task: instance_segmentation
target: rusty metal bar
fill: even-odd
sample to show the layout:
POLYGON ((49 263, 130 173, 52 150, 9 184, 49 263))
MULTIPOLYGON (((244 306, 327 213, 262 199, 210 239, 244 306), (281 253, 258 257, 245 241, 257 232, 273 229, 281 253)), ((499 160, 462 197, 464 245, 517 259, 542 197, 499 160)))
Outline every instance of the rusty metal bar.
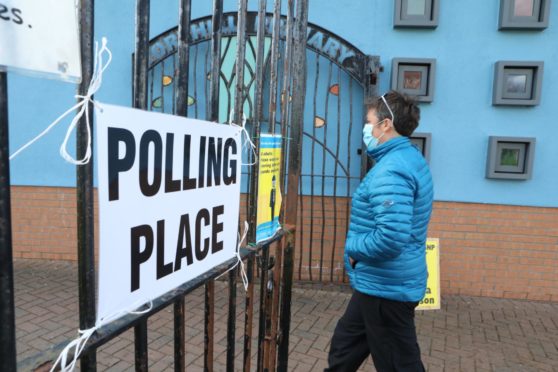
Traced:
MULTIPOLYGON (((265 312, 265 316, 264 323, 265 321, 264 336, 262 350, 262 365, 264 371, 269 371, 270 359, 270 353, 271 345, 270 345, 273 341, 271 336, 273 304, 272 303, 273 292, 275 291, 275 287, 273 285, 273 277, 274 271, 271 269, 275 267, 275 260, 272 255, 267 270, 267 279, 264 292, 265 294, 264 302, 265 312)), ((268 249, 271 250, 271 243, 268 249)))
MULTIPOLYGON (((140 109, 147 110, 147 81, 149 46, 150 0, 136 0, 136 33, 134 61, 134 74, 133 87, 134 89, 133 106, 140 109)), ((136 371, 147 371, 148 367, 147 327, 147 317, 135 326, 134 332, 135 338, 135 359, 136 371)))
MULTIPOLYGON (((186 117, 188 114, 188 110, 189 66, 190 28, 191 12, 191 0, 180 0, 179 9, 178 36, 178 61, 176 89, 176 115, 186 117)), ((180 296, 174 304, 174 368, 176 372, 185 372, 185 298, 180 296)))
MULTIPOLYGON (((285 49, 283 52, 284 56, 282 90, 281 97, 285 97, 281 104, 281 133, 283 138, 282 151, 281 175, 285 180, 286 172, 287 157, 288 139, 290 134, 288 126, 289 120, 289 109, 291 102, 290 96, 291 92, 291 75, 293 43, 294 21, 294 0, 287 0, 287 18, 285 38, 286 38, 285 49)), ((281 214, 284 216, 285 207, 285 203, 282 208, 283 210, 281 214)), ((280 185, 284 185, 283 181, 280 185)))
POLYGON ((205 110, 205 119, 208 120, 211 114, 210 101, 211 103, 211 97, 209 92, 211 83, 210 78, 211 80, 211 71, 208 71, 210 50, 212 48, 206 47, 205 50, 203 66, 204 66, 204 87, 205 110))
POLYGON ((247 0, 238 0, 237 32, 237 40, 236 63, 235 67, 236 69, 236 85, 234 106, 234 110, 236 123, 241 123, 242 119, 244 98, 244 76, 245 62, 246 40, 246 28, 247 6, 247 0))
MULTIPOLYGON (((329 126, 329 105, 330 89, 332 81, 332 76, 333 62, 330 61, 328 71, 327 90, 324 109, 325 109, 325 113, 324 117, 325 121, 324 130, 324 136, 323 141, 324 145, 322 148, 322 166, 321 189, 320 197, 321 203, 322 218, 321 225, 320 253, 319 276, 320 283, 322 280, 324 257, 324 245, 326 213, 325 202, 326 201, 325 192, 326 155, 327 143, 329 126)), ((310 265, 310 273, 312 269, 312 265, 310 265)), ((337 157, 335 159, 337 162, 337 157)))
POLYGON ((268 357, 269 362, 268 369, 270 371, 275 371, 278 333, 278 321, 279 307, 280 281, 282 264, 283 246, 283 239, 282 239, 276 243, 275 260, 275 265, 273 269, 273 293, 271 313, 270 319, 271 317, 270 343, 270 347, 268 351, 269 356, 268 357))
POLYGON ((7 73, 0 71, 0 321, 1 325, 0 330, 0 371, 16 371, 16 366, 15 310, 13 272, 11 217, 10 173, 9 152, 8 106, 7 73))
POLYGON ((177 299, 174 303, 173 307, 174 311, 174 368, 175 372, 185 372, 185 301, 183 297, 177 299))
MULTIPOLYGON (((80 329, 87 329, 94 326, 96 320, 95 297, 96 293, 95 286, 94 228, 93 169, 93 155, 88 163, 76 166, 77 186, 77 228, 79 311, 79 321, 80 329)), ((82 81, 78 88, 78 95, 86 96, 93 73, 94 63, 94 0, 82 0, 79 7, 81 60, 82 81)), ((78 159, 84 157, 88 148, 88 134, 93 132, 92 123, 88 123, 85 117, 81 117, 76 134, 76 155, 78 159)), ((92 349, 80 359, 81 369, 85 371, 96 371, 96 349, 92 349)), ((93 105, 87 102, 88 117, 93 118, 93 105)), ((93 138, 90 145, 93 146, 93 138)))
POLYGON ((265 300, 266 294, 267 274, 267 270, 269 263, 269 245, 267 244, 262 247, 260 255, 260 263, 259 267, 260 273, 260 294, 259 317, 258 341, 257 371, 263 371, 264 349, 264 342, 266 330, 266 307, 265 300))
MULTIPOLYGON (((199 98, 197 94, 197 69, 198 49, 198 45, 195 45, 194 50, 194 56, 193 61, 194 59, 193 71, 195 72, 193 82, 194 80, 193 91, 193 97, 195 97, 195 100, 193 105, 194 107, 194 118, 198 119, 199 118, 198 113, 198 100, 199 98)), ((205 79, 205 73, 204 76, 204 81, 205 79)))
MULTIPOLYGON (((312 266, 312 256, 314 244, 314 228, 315 224, 314 217, 314 204, 315 200, 314 195, 315 177, 315 173, 314 169, 315 165, 315 154, 316 134, 316 126, 315 123, 312 127, 312 137, 311 154, 310 199, 310 225, 309 238, 308 261, 308 268, 309 280, 313 281, 312 266)), ((317 101, 320 72, 320 55, 316 54, 315 56, 316 60, 316 72, 314 84, 313 107, 313 121, 317 120, 317 101)), ((302 252, 300 261, 302 262, 302 252)), ((301 154, 301 160, 302 158, 302 152, 301 154)), ((301 229, 301 235, 303 230, 301 229)))
MULTIPOLYGON (((308 15, 308 0, 297 0, 296 7, 296 17, 294 31, 293 66, 292 112, 290 120, 291 126, 288 167, 287 202, 285 220, 286 224, 293 226, 297 224, 297 213, 299 182, 301 168, 300 159, 302 139, 306 85, 306 42, 308 15)), ((282 335, 278 349, 278 371, 287 371, 288 364, 289 340, 293 270, 295 236, 293 233, 288 241, 284 254, 284 260, 282 284, 282 294, 280 324, 282 335)))
POLYGON ((226 368, 227 372, 234 372, 235 345, 236 323, 236 317, 237 279, 237 268, 235 267, 229 271, 229 296, 228 309, 227 332, 227 341, 226 364, 226 368))
MULTIPOLYGON (((209 94, 209 112, 208 121, 219 122, 219 91, 220 77, 221 55, 221 38, 223 10, 223 0, 213 0, 212 30, 211 51, 211 62, 209 94)), ((213 281, 208 281, 205 286, 205 314, 204 337, 204 371, 213 371, 214 332, 214 327, 215 287, 213 281)))
POLYGON ((286 372, 288 369, 289 345, 289 340, 291 309, 292 283, 294 263, 293 263, 296 232, 295 226, 290 225, 286 225, 287 233, 285 247, 283 253, 284 257, 283 270, 281 281, 281 295, 279 327, 279 333, 277 341, 278 345, 277 352, 277 371, 282 372, 286 372))
MULTIPOLYGON (((256 67, 256 79, 255 102, 255 112, 253 116, 254 125, 252 131, 253 141, 256 147, 256 151, 260 149, 259 141, 261 129, 261 122, 263 107, 263 82, 264 78, 265 48, 265 30, 266 8, 267 0, 259 0, 257 40, 256 67)), ((257 178, 258 171, 256 170, 251 172, 248 200, 248 216, 250 227, 248 238, 248 242, 255 242, 257 202, 258 176, 257 178)))
POLYGON ((154 90, 155 70, 154 68, 148 71, 148 75, 150 75, 149 92, 148 91, 147 105, 151 111, 152 110, 154 109, 153 105, 154 101, 154 90))
MULTIPOLYGON (((244 79, 246 39, 247 0, 238 0, 237 31, 236 72, 236 84, 234 106, 235 123, 241 123, 243 115, 244 91, 244 79)), ((227 339, 226 370, 229 372, 234 372, 235 345, 236 325, 236 309, 237 287, 237 269, 235 268, 229 272, 229 301, 228 308, 227 339)))
POLYGON ((213 345, 214 329, 214 282, 215 281, 211 280, 205 283, 205 313, 204 336, 204 371, 213 371, 213 351, 214 343, 213 345))
POLYGON ((147 110, 147 81, 149 42, 149 38, 150 0, 136 0, 136 35, 134 61, 134 71, 133 90, 134 88, 133 106, 140 109, 147 110))
POLYGON ((213 0, 212 32, 211 51, 209 99, 209 113, 208 120, 211 121, 218 122, 219 118, 219 89, 220 77, 221 55, 221 37, 222 27, 223 5, 223 0, 213 0))
MULTIPOLYGON (((252 133, 253 140, 257 152, 260 146, 259 141, 261 129, 261 124, 263 100, 263 89, 265 54, 265 24, 267 0, 259 0, 258 18, 257 41, 256 66, 255 112, 253 116, 254 123, 252 133)), ((245 308, 244 346, 243 363, 243 368, 244 372, 249 372, 251 365, 251 348, 253 317, 254 277, 254 259, 250 257, 247 263, 248 288, 246 293, 245 308)), ((256 238, 257 208, 258 170, 250 172, 250 183, 248 201, 248 218, 250 222, 250 228, 248 238, 248 242, 255 242, 256 238)))
POLYGON ((248 282, 248 287, 245 299, 245 319, 244 342, 243 367, 243 372, 249 372, 251 364, 251 345, 252 333, 253 317, 253 313, 254 305, 253 307, 254 287, 253 283, 254 277, 254 260, 252 255, 248 258, 246 266, 248 282))
POLYGON ((281 0, 274 0, 273 25, 272 38, 270 63, 269 104, 269 133, 275 133, 276 120, 277 104, 278 74, 279 39, 280 39, 281 9, 281 0))
MULTIPOLYGON (((234 101, 234 114, 235 122, 241 124, 243 119, 244 87, 245 54, 246 50, 246 28, 247 6, 247 0, 238 0, 237 25, 237 45, 235 71, 236 81, 234 101)), ((236 308, 237 286, 237 269, 235 268, 229 272, 229 304, 228 309, 227 342, 226 368, 228 372, 234 371, 235 346, 236 324, 236 308)), ((231 39, 227 39, 229 44, 231 39)), ((233 83, 231 78, 230 84, 233 83)))
MULTIPOLYGON (((347 176, 346 203, 345 208, 346 232, 348 232, 349 220, 350 216, 349 213, 351 202, 350 196, 351 194, 351 149, 352 151, 351 145, 353 122, 353 79, 349 77, 349 121, 347 149, 347 166, 348 172, 347 176)), ((345 277, 346 271, 344 263, 342 263, 342 279, 345 283, 345 277)))
MULTIPOLYGON (((334 263, 335 257, 336 248, 337 230, 337 189, 338 169, 337 162, 334 165, 334 174, 333 197, 333 231, 332 248, 330 268, 330 282, 333 282, 334 263)), ((341 70, 337 65, 337 82, 338 86, 337 97, 337 125, 336 146, 335 159, 339 160, 340 143, 341 127, 341 97, 342 92, 341 85, 341 70)), ((350 152, 350 147, 348 147, 346 152, 350 152)), ((349 177, 350 173, 346 176, 349 177)))

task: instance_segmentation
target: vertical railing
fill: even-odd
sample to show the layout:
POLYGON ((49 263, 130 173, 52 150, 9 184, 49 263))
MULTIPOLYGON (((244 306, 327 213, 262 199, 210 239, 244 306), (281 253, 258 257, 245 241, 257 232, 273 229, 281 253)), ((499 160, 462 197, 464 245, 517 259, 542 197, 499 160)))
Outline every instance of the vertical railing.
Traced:
MULTIPOLYGON (((263 88, 265 53, 265 36, 266 0, 259 0, 258 15, 257 43, 256 62, 256 78, 255 101, 254 107, 252 137, 257 150, 260 146, 261 123, 263 108, 263 88)), ((247 265, 248 288, 246 293, 245 308, 244 351, 243 360, 243 371, 246 372, 250 371, 251 361, 251 345, 253 320, 254 274, 254 260, 252 255, 248 258, 247 265)), ((252 212, 247 215, 250 228, 248 236, 248 242, 256 242, 257 208, 258 172, 257 167, 250 174, 250 185, 248 195, 248 210, 252 212)))
POLYGON ((275 134, 277 103, 278 75, 279 42, 280 38, 281 10, 281 0, 275 0, 274 4, 273 21, 272 41, 271 46, 270 69, 270 76, 269 109, 269 132, 275 134))
MULTIPOLYGON (((78 250, 78 275, 79 297, 79 319, 80 329, 87 329, 93 327, 96 319, 95 300, 95 268, 94 245, 94 210, 93 187, 93 155, 87 164, 77 165, 77 228, 78 250)), ((79 17, 81 29, 80 36, 82 81, 78 89, 78 95, 86 96, 93 73, 94 57, 94 0, 80 0, 79 17)), ((78 159, 83 158, 89 146, 93 146, 93 138, 88 145, 88 133, 93 133, 92 123, 88 122, 83 115, 79 123, 76 138, 76 155, 78 159)), ((96 371, 96 353, 94 349, 81 357, 81 369, 85 371, 96 371)), ((87 102, 88 117, 93 119, 93 104, 87 102)))
MULTIPOLYGON (((146 110, 148 94, 147 91, 147 76, 149 49, 148 51, 149 41, 150 5, 150 0, 136 0, 136 32, 134 61, 133 98, 133 106, 136 108, 146 110)), ((135 355, 136 371, 147 371, 148 367, 147 323, 146 318, 134 327, 135 341, 135 355)))
MULTIPOLYGON (((281 164, 281 171, 280 173, 282 177, 286 176, 287 159, 288 140, 290 134, 288 126, 289 120, 289 113, 291 89, 291 81, 293 42, 294 20, 294 0, 287 0, 287 19, 285 36, 286 40, 284 53, 283 77, 281 97, 282 97, 281 108, 281 133, 283 138, 282 149, 283 158, 281 164)), ((282 215, 284 216, 286 203, 283 203, 282 210, 282 215)), ((284 180, 280 185, 284 186, 284 180)))
MULTIPOLYGON (((290 121, 290 142, 289 149, 287 193, 285 220, 286 225, 296 226, 297 221, 298 195, 301 166, 300 159, 302 141, 306 84, 306 35, 308 16, 308 0, 297 0, 296 7, 296 15, 294 29, 294 43, 292 63, 293 78, 292 89, 292 111, 290 121)), ((292 288, 295 238, 294 233, 287 242, 284 253, 284 261, 280 323, 282 334, 278 349, 278 371, 287 371, 288 362, 292 288)))
MULTIPOLYGON (((281 0, 274 0, 273 24, 273 28, 271 46, 270 69, 269 92, 268 130, 268 131, 275 134, 277 103, 278 75, 277 66, 277 62, 279 50, 280 26, 281 19, 280 15, 281 7, 281 0)), ((267 289, 269 258, 269 245, 264 245, 262 249, 259 262, 260 266, 260 305, 258 335, 258 349, 257 370, 260 371, 264 369, 264 361, 266 353, 265 346, 267 311, 267 289)))
MULTIPOLYGON (((245 93, 244 84, 245 55, 246 39, 247 0, 238 0, 237 33, 237 40, 236 63, 235 69, 236 81, 234 104, 234 119, 236 123, 242 123, 243 119, 243 109, 245 93)), ((235 345, 236 325, 237 270, 237 267, 229 271, 229 304, 227 328, 227 342, 226 369, 229 372, 234 372, 235 345)))
MULTIPOLYGON (((219 122, 219 91, 220 77, 221 55, 221 38, 222 26, 223 0, 213 0, 212 30, 211 53, 211 65, 209 95, 209 110, 208 121, 219 122)), ((213 343, 214 321, 214 312, 215 290, 213 281, 208 281, 205 286, 205 315, 204 338, 204 371, 213 371, 213 343)))
MULTIPOLYGON (((176 95, 176 115, 186 117, 188 113, 187 96, 188 98, 189 83, 188 79, 189 75, 189 56, 190 34, 191 6, 191 0, 180 0, 179 9, 178 40, 178 59, 176 95)), ((175 372, 185 372, 185 299, 181 296, 174 304, 174 346, 175 372)))
POLYGON ((0 324, 0 371, 15 371, 16 367, 15 309, 14 306, 14 293, 12 251, 11 216, 11 206, 10 183, 8 119, 8 104, 7 73, 0 71, 0 324))

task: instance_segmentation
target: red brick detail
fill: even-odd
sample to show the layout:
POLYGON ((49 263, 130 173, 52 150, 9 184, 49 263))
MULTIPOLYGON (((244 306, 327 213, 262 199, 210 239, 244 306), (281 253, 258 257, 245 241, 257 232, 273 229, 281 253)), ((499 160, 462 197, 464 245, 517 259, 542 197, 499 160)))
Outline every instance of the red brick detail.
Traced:
MULTIPOLYGON (((436 202, 429 230, 429 236, 439 238, 441 250, 441 278, 442 294, 455 294, 538 300, 558 301, 558 208, 545 208, 450 202, 436 202)), ((12 186, 12 218, 14 257, 62 260, 76 260, 77 252, 76 215, 76 193, 74 188, 12 186)), ((304 280, 341 282, 345 280, 342 260, 347 221, 350 210, 350 198, 341 198, 300 196, 294 278, 304 280)), ((246 197, 241 198, 241 221, 246 218, 246 197)))

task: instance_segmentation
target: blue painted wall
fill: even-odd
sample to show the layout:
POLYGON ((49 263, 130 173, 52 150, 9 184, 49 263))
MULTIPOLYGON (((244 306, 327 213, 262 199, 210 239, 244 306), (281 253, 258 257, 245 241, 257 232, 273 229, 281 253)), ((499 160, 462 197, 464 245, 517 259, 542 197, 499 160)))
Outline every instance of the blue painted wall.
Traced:
MULTIPOLYGON (((389 90, 392 57, 437 58, 436 90, 433 104, 421 104, 422 118, 419 131, 432 133, 431 167, 436 182, 436 200, 558 207, 558 125, 556 121, 556 98, 558 94, 558 8, 552 5, 549 28, 541 32, 497 31, 499 1, 472 0, 468 1, 441 1, 439 26, 433 30, 393 30, 393 1, 379 0, 356 0, 340 2, 332 0, 310 0, 309 21, 327 29, 352 43, 367 54, 379 55, 385 68, 380 77, 380 92, 389 90), (496 107, 491 105, 494 62, 499 60, 541 60, 545 63, 541 105, 532 108, 496 107), (487 180, 484 175, 489 135, 532 137, 537 138, 533 178, 527 181, 487 180)), ((74 103, 75 85, 9 74, 10 144, 12 152, 30 139, 74 103)), ((131 102, 131 56, 134 46, 134 0, 96 0, 96 37, 107 36, 114 58, 97 99, 104 102, 129 106, 131 102)), ((75 168, 62 160, 57 152, 69 122, 65 122, 11 162, 12 185, 75 186, 75 168)), ((153 37, 176 25, 178 0, 152 1, 152 21, 150 33, 153 37)), ((211 14, 211 0, 193 0, 192 17, 196 18, 211 14)), ((225 11, 234 11, 238 1, 225 0, 225 11)), ((256 1, 250 1, 249 10, 256 11, 256 1)))

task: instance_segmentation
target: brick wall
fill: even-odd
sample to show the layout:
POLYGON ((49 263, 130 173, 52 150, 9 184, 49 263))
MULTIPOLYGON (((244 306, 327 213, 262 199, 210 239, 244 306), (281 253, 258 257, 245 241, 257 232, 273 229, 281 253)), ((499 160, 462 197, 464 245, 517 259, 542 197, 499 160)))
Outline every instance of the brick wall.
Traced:
MULTIPOLYGON (((558 208, 543 208, 467 203, 435 202, 428 236, 440 239, 441 294, 455 294, 525 299, 558 301, 558 208)), ((303 197, 303 212, 299 211, 299 225, 304 227, 298 230, 297 238, 299 245, 295 266, 295 278, 302 280, 320 280, 320 270, 322 280, 343 281, 342 261, 347 205, 344 198, 337 198, 337 221, 333 217, 334 203, 333 198, 314 197, 311 209, 311 198, 303 197), (310 243, 310 234, 315 239, 310 243)))
MULTIPOLYGON (((466 203, 436 202, 428 236, 440 238, 441 254, 441 278, 442 294, 456 294, 558 301, 558 208, 540 208, 466 203)), ((65 260, 76 260, 76 194, 74 188, 12 186, 12 220, 14 257, 65 260)), ((301 197, 295 265, 295 278, 340 282, 344 279, 342 260, 346 221, 349 209, 349 199, 342 198, 301 197)), ((245 215, 246 208, 241 206, 241 216, 245 215)))
POLYGON ((466 295, 480 295, 484 296, 558 301, 558 208, 542 208, 479 204, 436 202, 428 236, 440 237, 441 251, 441 281, 443 293, 456 293, 466 295))

